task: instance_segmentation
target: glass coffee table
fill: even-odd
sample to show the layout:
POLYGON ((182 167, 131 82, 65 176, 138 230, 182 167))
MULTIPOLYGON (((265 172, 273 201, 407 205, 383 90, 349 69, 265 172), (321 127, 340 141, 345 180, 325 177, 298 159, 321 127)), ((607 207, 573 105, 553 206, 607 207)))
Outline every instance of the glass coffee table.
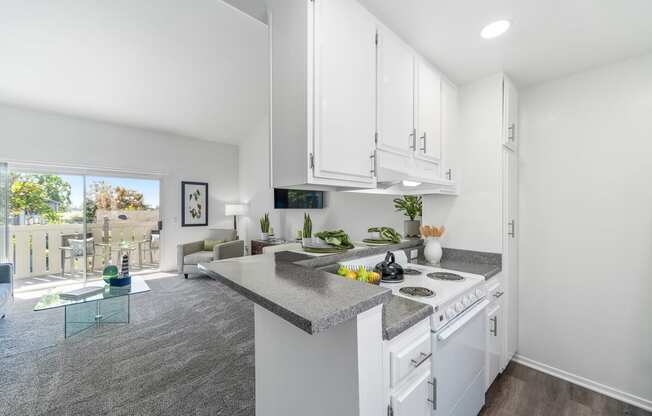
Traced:
POLYGON ((64 334, 66 338, 79 333, 92 327, 98 327, 103 324, 120 323, 130 323, 130 299, 132 295, 150 291, 149 285, 140 277, 131 277, 131 285, 120 287, 110 286, 103 281, 96 281, 58 289, 57 292, 44 295, 35 306, 33 311, 40 311, 64 307, 64 334), (82 287, 100 287, 104 290, 79 299, 62 299, 59 294, 64 290, 81 288, 82 287))

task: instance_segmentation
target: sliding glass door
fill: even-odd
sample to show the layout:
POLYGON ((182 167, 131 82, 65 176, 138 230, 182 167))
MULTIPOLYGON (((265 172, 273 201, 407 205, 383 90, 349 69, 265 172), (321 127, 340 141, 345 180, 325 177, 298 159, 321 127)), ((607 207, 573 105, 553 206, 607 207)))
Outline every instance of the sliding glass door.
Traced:
POLYGON ((8 174, 6 166, 0 165, 0 175, 8 179, 4 198, 0 197, 0 216, 3 206, 8 215, 8 222, 0 220, 0 228, 7 230, 0 240, 8 249, 8 258, 14 265, 16 279, 34 287, 41 285, 65 284, 101 278, 104 267, 110 264, 121 266, 123 257, 127 256, 131 271, 140 272, 158 268, 159 256, 159 180, 101 176, 81 175, 24 169, 12 169, 8 174))
POLYGON ((159 180, 104 176, 86 176, 86 213, 85 217, 88 229, 95 239, 95 255, 103 266, 109 263, 121 266, 126 257, 132 270, 144 270, 158 267, 159 257, 159 180))

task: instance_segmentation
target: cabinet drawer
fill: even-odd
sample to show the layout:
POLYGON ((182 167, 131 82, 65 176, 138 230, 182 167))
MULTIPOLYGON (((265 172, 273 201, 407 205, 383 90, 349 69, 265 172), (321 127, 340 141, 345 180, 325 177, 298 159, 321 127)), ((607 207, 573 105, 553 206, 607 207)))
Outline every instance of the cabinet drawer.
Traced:
POLYGON ((498 300, 502 295, 501 293, 503 292, 501 283, 499 279, 493 280, 493 279, 485 284, 486 296, 490 303, 489 308, 496 304, 498 300))
POLYGON ((390 375, 391 385, 395 386, 414 371, 417 367, 430 366, 431 346, 431 336, 429 332, 422 335, 404 347, 395 351, 390 351, 390 375))

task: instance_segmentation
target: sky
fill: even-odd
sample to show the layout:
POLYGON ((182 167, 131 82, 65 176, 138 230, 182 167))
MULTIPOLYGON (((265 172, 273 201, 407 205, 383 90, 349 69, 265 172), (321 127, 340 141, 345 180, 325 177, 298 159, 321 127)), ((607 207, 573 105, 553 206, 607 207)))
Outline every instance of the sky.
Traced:
MULTIPOLYGON (((120 186, 138 191, 143 193, 145 204, 153 208, 159 207, 159 181, 155 180, 125 178, 117 177, 93 176, 87 176, 87 186, 94 182, 103 181, 115 187, 120 186)), ((75 175, 58 175, 65 181, 71 184, 71 198, 72 206, 76 208, 81 208, 83 197, 83 177, 75 175)))

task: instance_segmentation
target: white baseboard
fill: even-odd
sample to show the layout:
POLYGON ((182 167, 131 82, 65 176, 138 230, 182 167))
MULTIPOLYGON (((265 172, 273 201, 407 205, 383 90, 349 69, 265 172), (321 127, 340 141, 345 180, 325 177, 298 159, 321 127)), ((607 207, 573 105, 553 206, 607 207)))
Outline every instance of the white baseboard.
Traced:
POLYGON ((643 409, 648 411, 652 411, 652 401, 611 387, 594 381, 565 371, 539 362, 517 354, 513 357, 513 361, 523 365, 545 373, 610 397, 643 409))

